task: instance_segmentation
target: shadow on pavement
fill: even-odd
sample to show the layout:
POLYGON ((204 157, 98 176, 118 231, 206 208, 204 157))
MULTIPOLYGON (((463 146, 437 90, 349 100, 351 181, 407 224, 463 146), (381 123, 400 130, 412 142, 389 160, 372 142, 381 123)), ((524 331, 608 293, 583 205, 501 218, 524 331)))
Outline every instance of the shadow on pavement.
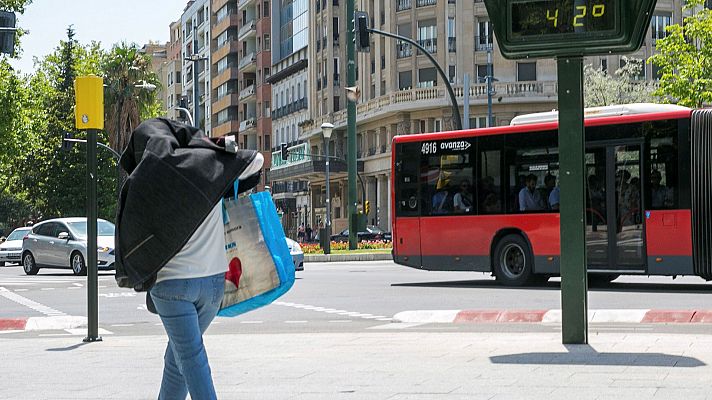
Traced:
POLYGON ((61 348, 54 348, 46 349, 46 351, 50 352, 54 352, 69 351, 74 350, 80 347, 91 343, 87 342, 82 342, 67 347, 61 348))
MULTIPOLYGON (((602 285, 589 286, 589 291, 612 292, 640 292, 645 293, 656 292, 679 293, 712 294, 712 285, 706 284, 691 284, 687 283, 683 284, 673 283, 638 283, 615 282, 602 285)), ((493 280, 461 280, 459 281, 417 282, 407 283, 394 283, 390 286, 397 287, 436 287, 459 288, 483 288, 512 289, 519 290, 523 289, 542 290, 560 290, 560 282, 556 281, 533 285, 529 285, 518 287, 503 286, 493 280)))
POLYGON ((548 365, 582 365, 605 366, 634 366, 657 367, 680 367, 691 368, 705 366, 705 363, 695 358, 683 356, 659 353, 600 353, 588 345, 565 345, 569 352, 565 353, 550 352, 536 353, 524 353, 489 357, 493 364, 525 364, 548 365))

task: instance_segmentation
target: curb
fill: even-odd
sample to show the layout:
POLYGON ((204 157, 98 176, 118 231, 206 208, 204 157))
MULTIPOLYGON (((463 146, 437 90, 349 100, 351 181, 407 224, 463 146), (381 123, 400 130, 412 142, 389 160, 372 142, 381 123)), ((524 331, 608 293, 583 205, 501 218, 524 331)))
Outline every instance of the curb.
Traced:
POLYGON ((304 262, 333 262, 356 261, 376 261, 393 260, 391 253, 375 253, 373 254, 331 254, 327 255, 315 254, 304 255, 304 262))
MULTIPOLYGON (((392 322, 401 323, 544 323, 562 323, 562 317, 560 308, 551 310, 423 310, 405 311, 395 314, 392 322)), ((628 309, 604 310, 588 310, 588 319, 589 323, 662 323, 666 324, 677 323, 699 323, 712 324, 712 310, 661 310, 639 309, 628 309)))
POLYGON ((52 330, 59 330, 79 328, 87 325, 87 318, 79 316, 52 316, 50 317, 9 318, 0 319, 0 331, 29 331, 52 330))

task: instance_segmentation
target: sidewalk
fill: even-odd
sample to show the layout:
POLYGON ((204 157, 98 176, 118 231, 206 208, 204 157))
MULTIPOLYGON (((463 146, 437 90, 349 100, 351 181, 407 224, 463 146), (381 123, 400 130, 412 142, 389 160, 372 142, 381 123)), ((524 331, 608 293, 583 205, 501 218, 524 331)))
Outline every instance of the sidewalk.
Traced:
MULTIPOLYGON (((636 399, 712 399, 712 335, 680 335, 633 333, 603 333, 590 337, 590 345, 562 346, 560 333, 492 333, 414 332, 390 330, 348 333, 320 333, 207 335, 205 339, 217 389, 220 399, 312 400, 371 399, 379 400, 432 399, 472 400, 533 399, 636 399)), ((82 344, 80 336, 5 339, 0 336, 0 398, 10 400, 155 399, 160 381, 163 353, 166 340, 165 336, 106 336, 103 343, 82 344)))

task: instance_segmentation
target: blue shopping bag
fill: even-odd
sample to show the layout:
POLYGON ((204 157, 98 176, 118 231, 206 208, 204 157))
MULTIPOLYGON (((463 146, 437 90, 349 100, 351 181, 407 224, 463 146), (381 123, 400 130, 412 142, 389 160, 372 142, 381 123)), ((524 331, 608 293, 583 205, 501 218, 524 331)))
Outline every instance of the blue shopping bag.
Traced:
POLYGON ((226 249, 229 266, 225 281, 225 293, 218 316, 236 316, 269 304, 287 292, 293 285, 295 278, 295 268, 286 241, 284 232, 273 201, 269 192, 260 192, 234 199, 225 200, 223 209, 226 249))

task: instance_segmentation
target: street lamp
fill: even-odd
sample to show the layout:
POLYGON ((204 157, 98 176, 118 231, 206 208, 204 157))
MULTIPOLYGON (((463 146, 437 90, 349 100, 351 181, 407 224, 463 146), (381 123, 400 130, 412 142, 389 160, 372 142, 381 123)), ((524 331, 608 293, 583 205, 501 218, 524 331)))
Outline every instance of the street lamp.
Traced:
POLYGON ((323 240, 324 246, 324 254, 330 254, 331 219, 330 189, 330 172, 329 149, 329 142, 334 126, 333 124, 326 122, 321 125, 322 132, 324 140, 325 155, 326 195, 326 222, 325 231, 326 239, 323 240))

